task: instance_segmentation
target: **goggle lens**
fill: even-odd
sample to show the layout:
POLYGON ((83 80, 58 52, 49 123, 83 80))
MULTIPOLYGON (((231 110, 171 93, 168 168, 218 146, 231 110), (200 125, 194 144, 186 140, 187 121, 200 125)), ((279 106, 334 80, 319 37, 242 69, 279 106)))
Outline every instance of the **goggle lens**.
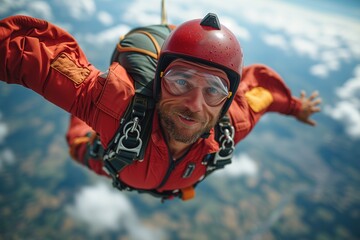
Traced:
POLYGON ((223 102, 227 98, 231 97, 231 92, 228 91, 228 88, 225 80, 224 80, 218 76, 203 72, 191 69, 179 68, 168 70, 164 75, 163 79, 165 88, 169 93, 173 95, 178 96, 184 95, 190 92, 196 88, 201 88, 202 92, 204 98, 206 103, 210 106, 216 106, 223 102))

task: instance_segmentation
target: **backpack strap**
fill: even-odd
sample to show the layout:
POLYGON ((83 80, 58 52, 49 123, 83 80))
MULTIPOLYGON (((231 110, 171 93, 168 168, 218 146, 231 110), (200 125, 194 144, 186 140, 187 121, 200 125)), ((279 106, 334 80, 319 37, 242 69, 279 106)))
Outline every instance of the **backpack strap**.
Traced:
MULTIPOLYGON (((135 30, 125 35, 120 38, 120 42, 117 45, 117 50, 118 54, 125 52, 136 52, 142 54, 147 55, 157 60, 160 54, 161 47, 158 42, 152 34, 147 31, 141 30, 135 30), (121 45, 121 41, 127 36, 128 36, 135 33, 143 34, 145 35, 150 39, 152 43, 155 48, 155 52, 143 48, 132 46, 123 46, 121 45)), ((166 38, 165 36, 164 39, 166 38)))

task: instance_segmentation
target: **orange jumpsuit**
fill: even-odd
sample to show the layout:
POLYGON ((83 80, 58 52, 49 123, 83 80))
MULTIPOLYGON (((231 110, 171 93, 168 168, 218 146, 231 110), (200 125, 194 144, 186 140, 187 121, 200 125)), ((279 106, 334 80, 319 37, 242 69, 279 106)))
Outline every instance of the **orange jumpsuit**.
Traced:
MULTIPOLYGON (((77 141, 78 143, 72 155, 81 162, 85 151, 86 141, 81 141, 86 133, 94 131, 99 135, 102 145, 106 148, 118 128, 122 117, 135 92, 133 82, 123 67, 116 63, 112 64, 104 74, 90 64, 74 38, 65 31, 46 21, 23 16, 15 16, 0 21, 0 80, 13 84, 19 84, 31 89, 72 115, 67 139, 70 145, 77 141)), ((167 145, 159 125, 158 114, 154 114, 151 136, 146 149, 144 160, 135 162, 123 169, 119 175, 120 180, 131 187, 141 189, 154 189, 160 192, 166 190, 182 189, 193 185, 205 174, 206 168, 201 162, 205 155, 218 151, 219 147, 214 137, 213 129, 207 139, 201 138, 193 145, 187 155, 180 160, 174 161, 170 156, 167 145), (191 175, 186 178, 182 177, 189 163, 194 164, 195 168, 191 175)), ((241 141, 253 128, 263 114, 271 111, 296 116, 301 108, 301 103, 298 98, 293 97, 280 76, 271 69, 263 65, 252 65, 244 68, 242 79, 234 100, 228 112, 232 123, 235 129, 235 143, 241 141)), ((99 174, 104 174, 101 160, 92 160, 88 162, 90 168, 99 174)))

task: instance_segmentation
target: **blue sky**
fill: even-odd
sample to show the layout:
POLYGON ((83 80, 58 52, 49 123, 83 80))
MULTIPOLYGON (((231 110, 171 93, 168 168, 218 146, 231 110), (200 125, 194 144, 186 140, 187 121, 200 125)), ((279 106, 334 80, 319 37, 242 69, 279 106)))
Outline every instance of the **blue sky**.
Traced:
MULTIPOLYGON (((275 49, 279 52, 307 60, 311 64, 304 70, 318 81, 328 82, 334 86, 332 97, 338 100, 334 103, 325 103, 323 108, 326 115, 343 124, 350 138, 360 139, 360 1, 354 0, 337 1, 333 0, 294 0, 290 1, 268 0, 223 0, 219 1, 199 0, 169 0, 166 2, 169 22, 179 24, 189 19, 202 17, 209 12, 217 13, 221 22, 233 31, 244 45, 250 46, 256 37, 261 39, 263 45, 268 49, 275 49), (335 72, 342 78, 335 81, 332 76, 335 72), (344 70, 344 65, 351 66, 351 71, 344 70), (254 29, 261 29, 256 36, 254 36, 254 29)), ((109 57, 102 57, 99 61, 100 55, 109 56, 112 48, 118 39, 119 35, 124 34, 134 26, 160 23, 160 1, 139 0, 129 1, 105 0, 54 0, 50 1, 12 0, 0 0, 0 16, 4 17, 10 14, 24 14, 46 19, 64 28, 73 34, 83 48, 90 61, 98 62, 102 61, 105 67, 109 57)), ((127 200, 107 189, 102 185, 97 185, 79 192, 77 200, 72 206, 68 206, 69 212, 75 213, 76 217, 93 226, 99 231, 103 229, 110 229, 114 227, 111 223, 125 217, 132 216, 133 221, 137 221, 136 214, 127 200), (107 218, 102 221, 103 225, 99 225, 97 219, 101 219, 109 210, 98 202, 82 201, 83 198, 88 199, 100 195, 104 198, 102 202, 117 201, 121 203, 117 209, 111 209, 111 219, 107 218), (95 213, 91 216, 86 215, 89 211, 95 213), (99 206, 101 210, 95 211, 99 206)), ((257 166, 246 153, 235 157, 233 166, 222 173, 234 176, 245 175, 251 176, 257 173, 257 166)), ((135 232, 129 225, 129 231, 135 234, 144 234, 153 239, 158 239, 158 232, 151 232, 138 224, 135 232)), ((0 144, 3 144, 8 133, 7 124, 2 120, 0 108, 0 144)), ((11 162, 14 157, 9 149, 0 153, 0 169, 2 163, 11 162)))

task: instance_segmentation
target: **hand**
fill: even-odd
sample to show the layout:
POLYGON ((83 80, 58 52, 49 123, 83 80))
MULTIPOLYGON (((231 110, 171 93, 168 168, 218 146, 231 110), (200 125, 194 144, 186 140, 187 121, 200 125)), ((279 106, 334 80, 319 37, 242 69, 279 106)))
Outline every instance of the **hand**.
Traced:
POLYGON ((301 91, 300 98, 302 105, 301 109, 297 117, 296 118, 300 121, 306 124, 308 124, 315 127, 316 123, 314 120, 310 119, 311 115, 321 110, 319 106, 323 99, 319 98, 319 92, 315 91, 308 97, 306 97, 306 93, 305 91, 301 91))

